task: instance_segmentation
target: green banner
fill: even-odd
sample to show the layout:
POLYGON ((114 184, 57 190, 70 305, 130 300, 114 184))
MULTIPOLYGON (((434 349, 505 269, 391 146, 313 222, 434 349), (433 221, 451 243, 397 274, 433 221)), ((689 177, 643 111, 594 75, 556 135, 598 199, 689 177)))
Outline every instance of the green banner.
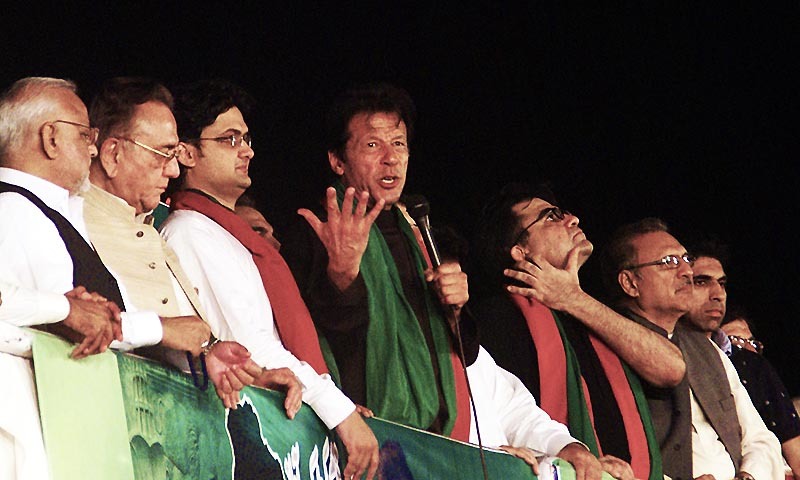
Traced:
MULTIPOLYGON (((242 393, 242 401, 236 410, 225 410, 211 388, 204 392, 195 387, 189 375, 136 356, 110 352, 77 361, 68 358, 72 346, 53 336, 37 332, 34 344, 34 363, 44 438, 53 479, 301 479, 326 480, 340 478, 339 454, 341 447, 309 407, 304 405, 292 421, 283 412, 283 393, 247 387, 242 393)), ((381 444, 381 479, 484 479, 480 450, 473 446, 375 418, 366 420, 381 444)), ((501 452, 485 448, 484 457, 490 479, 536 479, 527 463, 501 452)), ((567 463, 556 476, 562 480, 575 478, 567 463)))

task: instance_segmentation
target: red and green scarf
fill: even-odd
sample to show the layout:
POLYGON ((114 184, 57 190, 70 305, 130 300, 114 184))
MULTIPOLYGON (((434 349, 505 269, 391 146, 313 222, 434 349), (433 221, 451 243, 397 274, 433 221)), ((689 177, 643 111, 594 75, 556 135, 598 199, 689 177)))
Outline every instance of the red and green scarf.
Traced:
MULTIPOLYGON (((599 443, 595 431, 591 400, 585 383, 582 378, 579 364, 573 349, 566 337, 557 314, 539 302, 520 295, 510 295, 522 312, 536 346, 539 371, 548 373, 540 383, 540 406, 554 419, 567 425, 572 435, 586 444, 595 455, 602 455, 602 447, 599 443)), ((609 382, 620 411, 631 457, 631 465, 636 478, 647 478, 651 480, 663 480, 661 458, 648 406, 639 379, 604 342, 590 333, 589 337, 609 382)))

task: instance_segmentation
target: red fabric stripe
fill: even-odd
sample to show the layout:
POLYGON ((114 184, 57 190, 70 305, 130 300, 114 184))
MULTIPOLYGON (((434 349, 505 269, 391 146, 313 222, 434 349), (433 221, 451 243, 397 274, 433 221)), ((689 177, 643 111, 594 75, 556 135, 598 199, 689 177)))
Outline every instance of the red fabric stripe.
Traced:
POLYGON ((568 426, 568 414, 566 376, 566 356, 560 334, 554 318, 549 308, 537 301, 517 294, 512 294, 511 298, 520 309, 524 316, 531 335, 536 346, 538 362, 540 372, 547 372, 547 379, 543 382, 540 374, 540 391, 539 406, 555 420, 568 426))
POLYGON ((450 437, 456 440, 467 442, 469 441, 470 427, 470 409, 469 394, 465 377, 461 361, 456 353, 451 351, 451 359, 455 380, 455 388, 457 407, 456 418, 450 437))
POLYGON ((193 210, 203 214, 213 220, 237 239, 249 250, 258 269, 267 295, 273 310, 274 319, 281 341, 287 349, 298 358, 308 363, 319 373, 327 373, 328 369, 323 357, 314 325, 309 312, 302 298, 298 287, 288 266, 278 252, 264 239, 252 230, 246 222, 233 212, 200 194, 190 191, 179 191, 172 196, 171 208, 193 210))
POLYGON ((624 426, 628 442, 628 446, 631 456, 631 466, 636 478, 645 479, 650 477, 650 454, 643 424, 629 383, 619 358, 603 341, 590 334, 590 339, 608 379, 623 419, 624 426))

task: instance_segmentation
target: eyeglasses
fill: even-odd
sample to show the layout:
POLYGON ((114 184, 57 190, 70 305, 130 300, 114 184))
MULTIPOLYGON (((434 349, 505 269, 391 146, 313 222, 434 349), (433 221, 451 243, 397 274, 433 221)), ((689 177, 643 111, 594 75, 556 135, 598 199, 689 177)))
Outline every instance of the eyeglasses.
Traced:
POLYGON ((98 139, 99 133, 99 129, 91 127, 90 126, 75 122, 63 120, 56 120, 49 123, 62 123, 70 125, 75 126, 81 129, 80 134, 81 136, 87 144, 87 146, 94 145, 98 139))
POLYGON ((568 215, 571 213, 558 207, 550 207, 542 210, 536 218, 519 232, 513 243, 515 245, 519 243, 525 233, 535 224, 545 219, 550 222, 561 221, 568 215))
POLYGON ((680 256, 674 255, 668 255, 660 259, 660 260, 624 267, 623 270, 633 270, 644 267, 651 266, 664 265, 668 269, 674 269, 679 267, 681 260, 687 264, 692 265, 696 257, 686 254, 680 256))
POLYGON ((214 141, 221 143, 227 143, 233 148, 241 147, 246 143, 248 147, 252 147, 252 139, 250 133, 246 133, 241 135, 233 134, 228 136, 216 137, 203 137, 197 138, 197 140, 214 141))
POLYGON ((165 159, 164 162, 167 163, 179 157, 180 152, 180 147, 177 147, 167 152, 163 152, 155 148, 133 139, 122 137, 117 137, 123 140, 130 142, 159 156, 163 157, 165 159))
POLYGON ((734 335, 730 335, 728 336, 733 346, 740 348, 744 348, 748 349, 748 345, 755 353, 761 354, 763 352, 764 346, 762 342, 754 339, 746 339, 742 337, 734 335))

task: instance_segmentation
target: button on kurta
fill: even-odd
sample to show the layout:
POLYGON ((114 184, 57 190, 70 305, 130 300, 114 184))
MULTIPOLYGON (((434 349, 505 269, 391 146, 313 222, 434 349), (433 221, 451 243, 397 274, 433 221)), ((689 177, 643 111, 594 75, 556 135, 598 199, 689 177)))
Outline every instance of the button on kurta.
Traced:
POLYGON ((144 232, 142 231, 137 231, 136 236, 140 238, 144 236, 144 232))
POLYGON ((163 298, 161 302, 163 303, 161 304, 167 304, 168 302, 168 298, 163 298))
POLYGON ((152 262, 148 265, 150 269, 156 269, 156 263, 154 262, 152 262))

